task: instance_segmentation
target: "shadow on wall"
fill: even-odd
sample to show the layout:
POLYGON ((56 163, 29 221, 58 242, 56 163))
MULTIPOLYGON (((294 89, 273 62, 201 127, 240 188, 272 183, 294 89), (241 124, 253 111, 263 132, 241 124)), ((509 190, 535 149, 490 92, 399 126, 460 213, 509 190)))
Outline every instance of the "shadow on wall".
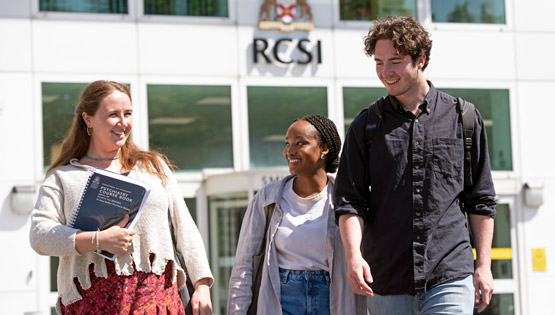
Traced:
POLYGON ((12 191, 6 194, 1 206, 0 213, 0 231, 15 231, 21 228, 26 224, 30 217, 30 213, 32 209, 32 205, 27 214, 25 213, 19 214, 12 210, 12 191))
POLYGON ((544 195, 544 190, 543 185, 537 185, 526 183, 520 193, 519 197, 522 201, 523 206, 523 210, 522 219, 526 222, 533 220, 537 216, 539 211, 545 211, 544 199, 549 199, 549 196, 544 195))

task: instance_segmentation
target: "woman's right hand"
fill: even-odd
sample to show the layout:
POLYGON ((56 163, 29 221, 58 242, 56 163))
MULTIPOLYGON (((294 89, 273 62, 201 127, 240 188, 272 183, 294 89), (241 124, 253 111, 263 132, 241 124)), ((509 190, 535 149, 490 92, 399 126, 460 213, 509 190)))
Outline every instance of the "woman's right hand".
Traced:
POLYGON ((111 227, 105 230, 98 232, 98 240, 100 249, 107 251, 113 254, 122 254, 128 251, 129 248, 132 244, 133 236, 136 232, 130 229, 124 228, 129 220, 129 215, 126 215, 122 221, 117 225, 111 227))
POLYGON ((213 313, 211 300, 210 293, 210 287, 211 279, 207 278, 204 278, 197 281, 194 285, 194 292, 191 298, 191 303, 193 315, 212 315, 213 313))

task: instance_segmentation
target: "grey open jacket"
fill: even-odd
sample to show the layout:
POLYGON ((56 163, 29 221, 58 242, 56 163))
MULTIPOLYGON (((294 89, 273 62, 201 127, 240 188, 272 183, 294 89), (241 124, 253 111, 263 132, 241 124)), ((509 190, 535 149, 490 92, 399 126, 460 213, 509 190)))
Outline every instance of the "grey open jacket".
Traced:
MULTIPOLYGON (((261 254, 264 247, 267 253, 264 258, 261 279, 261 284, 257 306, 257 314, 282 314, 280 303, 280 281, 276 249, 274 241, 276 231, 281 222, 282 212, 279 205, 286 182, 295 176, 290 175, 279 181, 266 185, 255 195, 248 207, 243 220, 236 254, 230 279, 227 309, 227 314, 246 314, 247 310, 251 303, 252 297, 251 287, 253 280, 253 257, 261 254), (266 220, 266 215, 272 207, 274 211, 269 224, 265 247, 262 243, 266 220)), ((335 222, 333 208, 328 215, 326 250, 329 263, 330 275, 330 314, 366 314, 366 297, 354 294, 347 281, 345 257, 338 226, 335 222)), ((334 179, 328 176, 329 180, 328 185, 334 185, 334 179)))

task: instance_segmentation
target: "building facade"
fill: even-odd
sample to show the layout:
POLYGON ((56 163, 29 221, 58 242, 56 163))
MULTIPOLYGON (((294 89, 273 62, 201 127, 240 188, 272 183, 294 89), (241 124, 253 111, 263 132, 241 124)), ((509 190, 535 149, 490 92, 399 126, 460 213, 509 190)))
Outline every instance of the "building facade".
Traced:
POLYGON ((550 49, 555 47, 555 24, 551 18, 555 3, 547 0, 310 0, 306 1, 236 0, 198 0, 182 1, 160 0, 34 0, 20 1, 0 0, 0 199, 0 248, 4 254, 0 267, 0 314, 21 314, 34 311, 49 314, 56 301, 56 258, 38 256, 28 245, 29 217, 37 188, 52 158, 58 154, 60 142, 71 121, 73 107, 81 90, 89 82, 100 79, 114 80, 130 85, 135 112, 133 139, 141 148, 162 150, 177 166, 176 174, 186 201, 203 235, 216 281, 212 292, 215 314, 225 314, 227 284, 241 222, 248 201, 261 186, 288 173, 281 153, 286 129, 295 117, 313 113, 324 114, 336 123, 343 138, 355 114, 386 93, 375 73, 373 60, 363 53, 363 40, 374 18, 395 14, 415 16, 431 34, 434 45, 426 75, 438 89, 474 102, 482 114, 487 128, 493 174, 499 204, 492 255, 496 290, 489 314, 547 314, 555 284, 555 232, 549 227, 555 218, 555 182, 554 149, 544 137, 553 100, 541 100, 541 93, 555 89, 555 63, 551 62, 550 49))

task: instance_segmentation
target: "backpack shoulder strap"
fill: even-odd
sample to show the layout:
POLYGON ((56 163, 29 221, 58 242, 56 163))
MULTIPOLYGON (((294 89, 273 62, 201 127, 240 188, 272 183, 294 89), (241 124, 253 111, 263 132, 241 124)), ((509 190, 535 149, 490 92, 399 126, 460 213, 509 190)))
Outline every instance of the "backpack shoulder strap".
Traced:
POLYGON ((459 97, 457 99, 457 106, 460 114, 463 127, 464 149, 464 165, 465 187, 471 186, 473 182, 472 181, 472 168, 471 157, 472 139, 474 131, 475 115, 475 105, 459 97))
POLYGON ((383 114, 383 110, 386 96, 383 96, 375 102, 368 107, 367 114, 367 120, 365 130, 366 140, 368 151, 371 147, 377 130, 381 121, 383 114))

